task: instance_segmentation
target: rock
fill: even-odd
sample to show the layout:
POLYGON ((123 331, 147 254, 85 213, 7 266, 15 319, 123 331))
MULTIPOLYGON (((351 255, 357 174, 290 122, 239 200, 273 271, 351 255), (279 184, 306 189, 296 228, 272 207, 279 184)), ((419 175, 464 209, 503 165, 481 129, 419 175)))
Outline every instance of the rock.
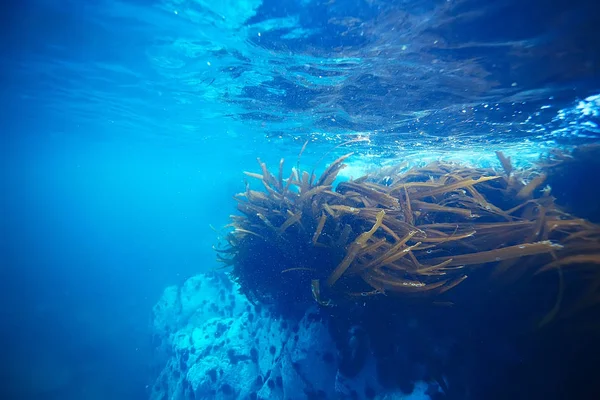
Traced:
POLYGON ((309 399, 427 399, 428 384, 417 382, 412 395, 403 395, 399 392, 385 392, 376 381, 375 359, 370 354, 360 373, 350 379, 346 378, 339 372, 337 351, 326 324, 320 320, 318 309, 309 310, 298 323, 277 317, 264 307, 251 305, 225 274, 204 274, 188 279, 181 288, 168 287, 154 309, 154 328, 169 356, 152 390, 151 400, 220 399, 224 400, 269 399, 302 400, 309 399))

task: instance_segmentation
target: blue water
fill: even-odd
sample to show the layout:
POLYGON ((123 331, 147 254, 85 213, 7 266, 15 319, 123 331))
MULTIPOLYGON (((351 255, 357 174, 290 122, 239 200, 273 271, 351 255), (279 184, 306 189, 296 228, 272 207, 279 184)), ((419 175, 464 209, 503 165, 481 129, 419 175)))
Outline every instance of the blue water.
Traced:
POLYGON ((389 1, 247 0, 197 1, 27 0, 3 4, 0 22, 1 250, 0 280, 3 399, 146 399, 155 369, 150 331, 151 310, 165 287, 216 267, 213 228, 225 225, 236 204, 231 196, 244 189, 242 170, 256 171, 256 156, 275 166, 281 156, 294 161, 304 141, 309 140, 305 162, 317 160, 323 152, 348 139, 363 138, 344 176, 357 176, 367 168, 405 159, 415 163, 442 158, 483 166, 495 163, 495 150, 503 150, 519 165, 528 165, 547 149, 600 142, 600 6, 591 1, 389 1))

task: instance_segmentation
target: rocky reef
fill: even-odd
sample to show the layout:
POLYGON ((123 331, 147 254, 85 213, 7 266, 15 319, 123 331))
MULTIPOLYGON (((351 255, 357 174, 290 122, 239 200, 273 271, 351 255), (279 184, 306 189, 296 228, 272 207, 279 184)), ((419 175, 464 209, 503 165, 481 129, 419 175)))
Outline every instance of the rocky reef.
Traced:
POLYGON ((411 383, 409 391, 405 392, 398 389, 387 390, 377 381, 376 362, 366 336, 356 326, 348 331, 347 345, 338 350, 329 331, 328 323, 323 318, 316 305, 297 320, 289 320, 275 314, 266 307, 251 304, 244 295, 239 294, 239 288, 225 273, 210 273, 191 277, 181 287, 173 286, 166 288, 160 300, 154 308, 154 331, 164 365, 152 389, 150 399, 155 400, 225 399, 399 399, 414 400, 429 399, 440 391, 437 384, 418 380, 411 383), (361 366, 351 377, 344 374, 339 365, 343 357, 347 364, 352 358, 361 366))

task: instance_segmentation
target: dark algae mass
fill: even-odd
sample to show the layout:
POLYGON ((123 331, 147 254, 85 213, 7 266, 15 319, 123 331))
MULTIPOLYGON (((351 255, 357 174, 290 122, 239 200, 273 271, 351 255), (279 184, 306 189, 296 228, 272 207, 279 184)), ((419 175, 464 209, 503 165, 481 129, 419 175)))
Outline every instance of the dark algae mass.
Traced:
MULTIPOLYGON (((599 359, 600 263, 600 225, 590 222, 599 218, 597 196, 567 189, 574 179, 584 180, 588 169, 598 171, 598 147, 580 147, 571 152, 553 151, 529 169, 515 168, 508 157, 498 150, 498 168, 474 168, 459 163, 437 162, 410 167, 404 163, 377 169, 357 178, 337 181, 337 176, 353 153, 341 155, 318 175, 315 169, 301 170, 299 156, 297 164, 288 169, 283 159, 272 169, 259 159, 257 172, 246 172, 246 190, 236 195, 238 215, 232 215, 223 246, 217 248, 218 256, 250 300, 275 308, 282 316, 293 320, 317 303, 320 317, 327 321, 339 355, 339 370, 351 379, 364 365, 366 351, 374 352, 380 384, 410 393, 412 382, 420 377, 437 382, 442 390, 434 398, 465 399, 533 399, 595 398, 600 395, 594 364, 599 359), (547 181, 562 189, 556 195, 547 181)), ((370 387, 364 396, 372 399, 376 392, 370 387)))

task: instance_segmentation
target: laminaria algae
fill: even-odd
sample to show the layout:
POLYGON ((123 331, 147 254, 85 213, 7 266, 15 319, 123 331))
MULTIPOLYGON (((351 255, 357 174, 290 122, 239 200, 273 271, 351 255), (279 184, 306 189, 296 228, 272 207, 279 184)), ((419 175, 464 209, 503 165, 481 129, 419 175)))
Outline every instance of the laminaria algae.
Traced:
MULTIPOLYGON (((381 296, 403 301, 447 305, 476 291, 468 282, 473 280, 491 290, 510 290, 510 286, 534 280, 539 274, 555 274, 556 303, 541 320, 542 325, 558 316, 567 316, 585 308, 597 306, 600 300, 600 226, 566 212, 558 206, 550 188, 543 185, 548 176, 542 169, 515 170, 509 159, 498 151, 497 155, 502 167, 500 172, 490 168, 474 168, 452 163, 436 162, 406 170, 400 165, 384 168, 364 176, 334 185, 338 174, 353 153, 345 154, 330 164, 320 176, 293 167, 286 180, 283 158, 273 174, 259 158, 260 173, 244 172, 260 185, 262 190, 253 190, 249 181, 244 192, 235 196, 241 215, 231 215, 230 232, 226 235, 227 246, 217 249, 220 261, 232 267, 232 274, 250 298, 272 303, 304 301, 310 292, 313 300, 324 306, 340 307, 359 298, 364 302, 381 296), (578 286, 577 295, 564 296, 568 282, 578 286)), ((554 167, 568 158, 556 154, 545 164, 554 167)))

